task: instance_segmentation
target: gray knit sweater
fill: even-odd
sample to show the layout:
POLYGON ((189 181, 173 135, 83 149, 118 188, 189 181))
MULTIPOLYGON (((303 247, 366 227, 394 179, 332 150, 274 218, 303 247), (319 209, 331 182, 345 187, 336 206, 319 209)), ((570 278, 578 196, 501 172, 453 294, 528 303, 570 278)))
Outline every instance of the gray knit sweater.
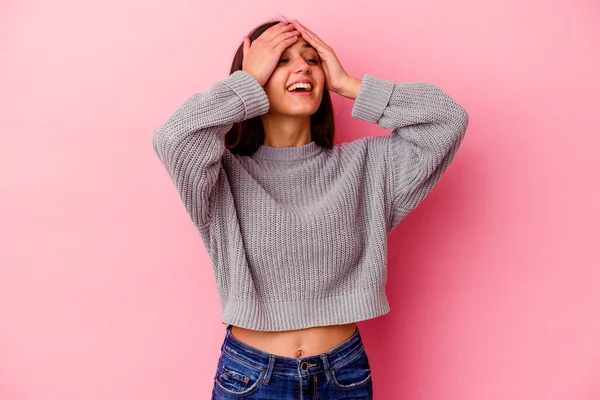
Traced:
POLYGON ((280 331, 355 322, 380 316, 390 311, 386 295, 386 236, 430 191, 450 164, 465 134, 469 118, 464 109, 439 88, 427 83, 395 83, 366 74, 352 108, 352 116, 393 130, 391 134, 358 139, 325 149, 313 142, 299 147, 279 148, 262 145, 251 157, 232 154, 224 145, 224 136, 234 123, 266 113, 269 109, 269 101, 261 85, 249 73, 237 71, 202 93, 194 94, 153 134, 153 147, 172 178, 210 256, 220 298, 223 324, 263 331, 280 331))

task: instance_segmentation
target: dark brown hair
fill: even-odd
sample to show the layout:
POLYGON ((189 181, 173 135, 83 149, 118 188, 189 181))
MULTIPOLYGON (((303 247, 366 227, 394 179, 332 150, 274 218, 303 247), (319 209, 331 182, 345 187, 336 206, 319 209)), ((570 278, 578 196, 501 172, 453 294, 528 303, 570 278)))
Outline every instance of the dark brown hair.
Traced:
MULTIPOLYGON (((231 129, 225 134, 225 146, 233 153, 244 155, 252 155, 264 142, 264 129, 259 115, 241 122, 235 123, 231 129)), ((324 87, 321 103, 317 111, 311 117, 311 138, 317 145, 327 148, 333 148, 335 129, 333 108, 329 91, 324 87)), ((279 21, 271 21, 263 24, 254 29, 248 36, 251 42, 258 38, 261 34, 269 28, 279 23, 279 21)), ((243 61, 243 42, 235 54, 231 67, 230 74, 242 69, 243 61)))

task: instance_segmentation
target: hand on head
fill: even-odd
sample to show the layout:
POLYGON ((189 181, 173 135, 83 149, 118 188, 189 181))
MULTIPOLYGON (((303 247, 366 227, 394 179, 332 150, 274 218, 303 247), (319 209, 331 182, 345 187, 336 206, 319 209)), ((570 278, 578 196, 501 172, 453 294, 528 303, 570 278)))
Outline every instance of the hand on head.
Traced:
POLYGON ((242 70, 251 74, 263 87, 277 66, 281 55, 286 48, 298 40, 300 33, 293 25, 285 22, 282 22, 269 28, 251 43, 248 36, 244 36, 243 53, 243 61, 242 70))
POLYGON ((294 19, 291 23, 285 20, 269 28, 251 43, 249 36, 244 36, 242 69, 256 78, 263 87, 277 66, 281 55, 285 49, 295 43, 300 36, 318 51, 325 77, 325 87, 329 90, 336 93, 344 93, 346 87, 350 85, 352 80, 344 70, 333 49, 329 46, 313 32, 294 19))
POLYGON ((295 19, 292 23, 306 41, 316 49, 319 55, 325 76, 326 88, 331 91, 337 93, 343 92, 350 78, 344 70, 333 49, 329 46, 313 32, 301 24, 295 19))

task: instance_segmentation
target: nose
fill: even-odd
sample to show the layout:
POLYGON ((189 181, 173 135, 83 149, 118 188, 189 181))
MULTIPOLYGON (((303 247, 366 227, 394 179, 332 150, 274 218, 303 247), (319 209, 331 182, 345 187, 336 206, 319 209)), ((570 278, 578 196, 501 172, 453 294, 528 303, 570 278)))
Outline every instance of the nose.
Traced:
POLYGON ((308 63, 304 60, 301 56, 294 66, 294 70, 298 73, 305 72, 303 73, 308 73, 310 72, 310 68, 308 63))

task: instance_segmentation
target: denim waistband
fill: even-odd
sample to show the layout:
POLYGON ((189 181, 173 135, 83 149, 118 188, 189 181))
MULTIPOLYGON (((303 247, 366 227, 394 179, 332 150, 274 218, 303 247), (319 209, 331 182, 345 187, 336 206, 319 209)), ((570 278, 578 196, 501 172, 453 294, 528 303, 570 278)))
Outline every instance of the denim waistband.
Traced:
POLYGON ((316 373, 333 369, 358 354, 363 348, 362 339, 358 327, 353 335, 348 339, 328 352, 317 355, 295 358, 281 356, 262 351, 246 344, 232 335, 231 330, 231 325, 226 328, 226 335, 221 350, 235 357, 239 358, 256 367, 265 370, 267 378, 272 374, 296 375, 297 376, 311 375, 316 373))

